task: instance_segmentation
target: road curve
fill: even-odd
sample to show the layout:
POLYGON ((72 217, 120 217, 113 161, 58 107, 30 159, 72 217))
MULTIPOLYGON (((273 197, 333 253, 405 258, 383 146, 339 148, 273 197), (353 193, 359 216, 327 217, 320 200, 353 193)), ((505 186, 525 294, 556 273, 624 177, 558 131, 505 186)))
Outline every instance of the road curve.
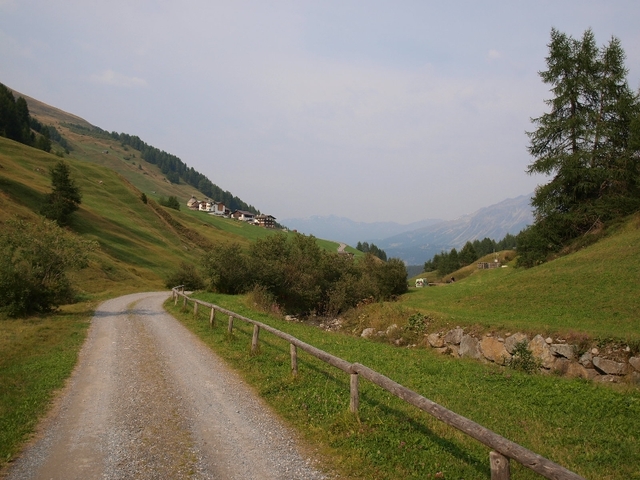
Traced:
POLYGON ((215 354, 173 317, 163 310, 162 304, 169 296, 168 291, 129 295, 106 301, 97 309, 75 370, 53 413, 47 419, 38 438, 9 469, 8 479, 166 479, 183 478, 206 479, 318 479, 326 478, 300 452, 290 431, 277 421, 261 401, 215 354))

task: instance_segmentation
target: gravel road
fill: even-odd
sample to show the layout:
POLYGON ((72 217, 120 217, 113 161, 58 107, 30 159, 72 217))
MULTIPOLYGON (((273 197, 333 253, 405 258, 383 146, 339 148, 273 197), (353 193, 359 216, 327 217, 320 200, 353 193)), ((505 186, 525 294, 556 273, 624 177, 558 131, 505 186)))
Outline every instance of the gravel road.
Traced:
POLYGON ((262 402, 216 355, 161 307, 169 295, 168 291, 128 295, 104 302, 97 309, 76 369, 52 414, 46 420, 38 437, 12 466, 8 474, 8 479, 165 479, 184 478, 209 479, 326 479, 301 452, 294 434, 282 425, 262 402))

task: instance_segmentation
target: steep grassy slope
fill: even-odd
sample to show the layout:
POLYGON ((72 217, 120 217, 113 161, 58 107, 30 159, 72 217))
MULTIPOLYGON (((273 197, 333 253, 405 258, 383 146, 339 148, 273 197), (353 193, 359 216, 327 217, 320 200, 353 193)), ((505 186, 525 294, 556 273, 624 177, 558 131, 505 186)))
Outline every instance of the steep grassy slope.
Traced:
POLYGON ((412 290, 403 301, 403 305, 427 312, 436 312, 453 323, 468 325, 479 324, 486 328, 506 329, 511 331, 520 330, 566 334, 581 332, 596 337, 620 337, 639 340, 638 315, 640 305, 640 214, 630 218, 598 242, 584 249, 531 269, 507 268, 477 271, 464 280, 439 287, 412 290))
MULTIPOLYGON (((23 96, 27 101, 30 114, 44 125, 53 125, 72 147, 69 156, 76 159, 101 165, 118 173, 151 198, 166 197, 173 195, 186 202, 193 194, 200 199, 203 195, 192 187, 184 184, 171 184, 157 167, 142 160, 139 152, 129 147, 124 147, 111 137, 103 134, 87 121, 81 118, 51 106, 18 92, 13 91, 15 97, 23 96)), ((53 151, 62 151, 62 147, 54 145, 53 151)))
MULTIPOLYGON (((68 157, 72 175, 80 187, 83 195, 81 207, 74 215, 71 229, 86 238, 96 240, 100 246, 100 250, 91 256, 91 267, 76 275, 76 284, 84 293, 106 295, 127 291, 163 288, 163 278, 182 261, 196 262, 206 247, 213 248, 222 242, 237 242, 245 244, 258 237, 272 232, 232 220, 215 218, 200 212, 180 212, 161 207, 151 201, 145 205, 140 198, 140 191, 115 171, 100 165, 68 157)), ((60 159, 55 156, 0 137, 0 222, 16 215, 27 219, 36 218, 50 188, 49 168, 60 159)))

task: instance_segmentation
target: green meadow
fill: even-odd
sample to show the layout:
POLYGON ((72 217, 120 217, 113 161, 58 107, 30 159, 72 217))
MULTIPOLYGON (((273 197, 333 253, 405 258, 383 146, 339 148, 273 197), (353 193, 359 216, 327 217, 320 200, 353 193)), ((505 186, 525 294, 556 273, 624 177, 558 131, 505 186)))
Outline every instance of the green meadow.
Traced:
MULTIPOLYGON (((621 479, 640 478, 640 390, 628 385, 604 385, 578 379, 570 379, 549 375, 530 375, 502 367, 442 356, 422 348, 401 348, 340 333, 332 333, 298 322, 289 322, 256 310, 250 298, 201 293, 197 297, 272 326, 347 361, 362 363, 455 412, 469 418, 589 479, 621 479)), ((289 344, 266 332, 260 332, 259 354, 251 355, 252 326, 235 321, 233 335, 228 335, 226 318, 219 314, 214 329, 209 328, 208 309, 201 309, 196 320, 190 307, 186 312, 169 300, 165 307, 235 368, 267 402, 325 456, 325 468, 337 470, 341 478, 399 479, 404 478, 489 478, 489 448, 364 380, 360 380, 360 407, 358 415, 349 414, 349 376, 299 350, 299 375, 295 378, 290 371, 289 344)), ((541 477, 512 461, 513 478, 525 479, 541 477)))

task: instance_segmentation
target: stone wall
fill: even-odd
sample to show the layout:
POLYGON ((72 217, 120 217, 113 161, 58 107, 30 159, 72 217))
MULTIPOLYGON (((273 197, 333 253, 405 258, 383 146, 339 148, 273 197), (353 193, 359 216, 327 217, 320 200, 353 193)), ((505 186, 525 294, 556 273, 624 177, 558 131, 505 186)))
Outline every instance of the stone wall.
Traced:
MULTIPOLYGON (((544 338, 541 334, 532 338, 522 333, 508 333, 503 336, 490 334, 478 335, 466 334, 462 328, 456 327, 455 329, 425 335, 425 345, 443 354, 447 354, 457 358, 471 358, 479 361, 507 365, 512 358, 516 345, 524 341, 538 364, 541 372, 553 373, 603 382, 626 382, 640 384, 640 356, 632 356, 630 347, 613 345, 602 347, 592 346, 578 356, 581 348, 563 339, 544 338)), ((376 332, 372 329, 365 329, 362 333, 362 337, 380 336, 390 332, 376 332)))

